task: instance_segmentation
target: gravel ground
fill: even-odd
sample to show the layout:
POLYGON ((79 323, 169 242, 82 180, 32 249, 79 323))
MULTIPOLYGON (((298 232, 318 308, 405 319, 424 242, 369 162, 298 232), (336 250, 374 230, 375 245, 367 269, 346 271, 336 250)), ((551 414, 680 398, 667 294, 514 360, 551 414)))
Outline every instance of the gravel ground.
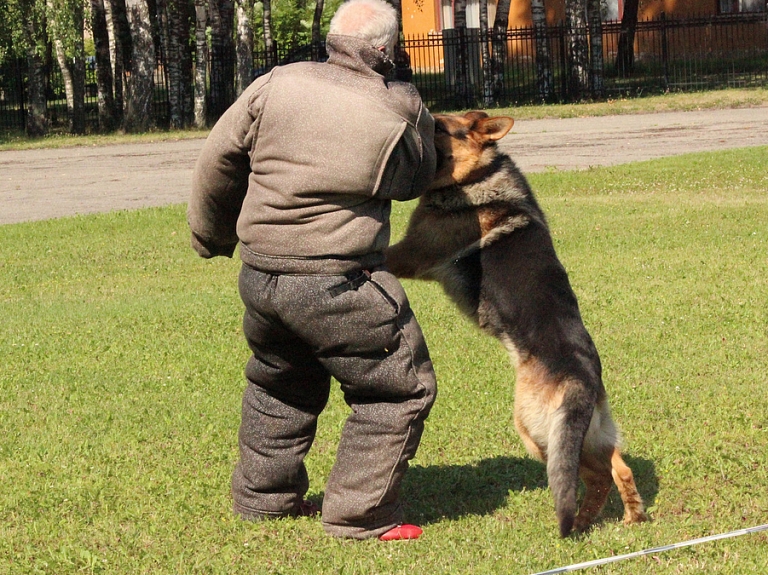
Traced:
MULTIPOLYGON (((97 212, 186 203, 192 170, 204 139, 169 142, 0 152, 0 225, 97 212)), ((685 153, 751 146, 768 145, 768 107, 563 119, 518 121, 499 145, 514 158, 524 173, 552 169, 571 170, 651 159, 685 153)))

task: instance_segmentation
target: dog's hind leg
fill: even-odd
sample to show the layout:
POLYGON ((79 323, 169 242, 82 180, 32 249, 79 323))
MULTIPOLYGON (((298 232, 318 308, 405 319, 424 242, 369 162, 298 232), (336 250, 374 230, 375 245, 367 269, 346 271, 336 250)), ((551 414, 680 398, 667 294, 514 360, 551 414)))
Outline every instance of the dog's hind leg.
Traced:
MULTIPOLYGON (((594 406, 594 401, 579 380, 557 382, 549 376, 542 382, 537 390, 529 390, 529 396, 520 393, 521 384, 519 379, 516 395, 516 418, 518 429, 524 427, 533 443, 546 458, 548 482, 553 496, 561 538, 568 536, 572 531, 577 510, 577 493, 579 478, 580 456, 594 406)), ((529 445, 529 441, 524 442, 533 455, 538 455, 529 445)))
POLYGON ((610 457, 610 451, 605 450, 598 454, 582 454, 579 474, 586 487, 586 491, 574 524, 574 529, 579 532, 586 531, 601 512, 607 500, 612 484, 610 457))
POLYGON ((572 412, 572 404, 569 397, 573 389, 566 383, 556 381, 545 366, 532 357, 517 363, 517 377, 515 399, 515 424, 529 454, 547 463, 547 473, 550 489, 552 493, 561 536, 565 537, 571 532, 577 509, 578 463, 581 446, 588 423, 579 431, 580 425, 572 426, 573 420, 582 418, 572 412))
POLYGON ((636 523, 649 520, 644 510, 643 502, 635 483, 632 471, 626 464, 623 459, 618 448, 614 448, 611 458, 611 471, 613 479, 618 488, 622 500, 625 508, 624 523, 629 524, 636 523))

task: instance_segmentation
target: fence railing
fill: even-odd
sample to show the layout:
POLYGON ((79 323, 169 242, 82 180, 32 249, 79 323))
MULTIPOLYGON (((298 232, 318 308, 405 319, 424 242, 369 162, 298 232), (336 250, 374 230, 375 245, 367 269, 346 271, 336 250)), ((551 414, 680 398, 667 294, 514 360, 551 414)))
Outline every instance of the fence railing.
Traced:
MULTIPOLYGON (((768 12, 675 20, 664 18, 638 22, 634 35, 634 66, 630 69, 617 65, 621 24, 617 21, 604 22, 602 28, 603 62, 602 88, 598 98, 731 87, 768 86, 768 12)), ((537 71, 536 35, 532 27, 508 29, 502 41, 478 30, 470 30, 461 37, 451 29, 436 34, 406 38, 403 46, 409 55, 414 73, 413 80, 430 109, 441 110, 486 106, 489 84, 494 105, 504 106, 541 102, 542 96, 537 71), (484 42, 491 53, 499 43, 506 48, 500 56, 495 54, 502 70, 484 70, 480 53, 484 42), (456 66, 459 52, 463 52, 464 66, 456 66), (487 85, 485 79, 488 74, 494 75, 487 85)), ((574 93, 568 81, 570 43, 566 26, 547 26, 546 36, 549 58, 547 65, 553 82, 548 100, 558 102, 574 101, 574 93)), ((587 30, 575 31, 588 41, 587 30)))
MULTIPOLYGON (((768 12, 675 20, 666 18, 638 22, 634 34, 632 67, 617 64, 621 26, 619 21, 604 22, 602 26, 603 66, 601 94, 593 94, 598 98, 731 87, 768 86, 768 12)), ((532 27, 508 29, 501 39, 471 29, 461 35, 449 29, 440 33, 406 38, 402 45, 410 60, 412 81, 432 111, 496 106, 518 105, 541 102, 543 97, 537 67, 548 66, 551 85, 546 97, 547 101, 566 102, 576 99, 568 79, 571 42, 565 25, 547 26, 546 34, 537 36, 532 27), (494 54, 496 65, 493 69, 483 69, 483 43, 494 54), (537 61, 537 46, 545 37, 549 56, 547 63, 537 61)), ((25 97, 26 65, 22 59, 0 62, 0 129, 24 129, 26 104, 25 97)), ((53 127, 66 125, 67 114, 60 71, 53 65, 49 93, 49 119, 53 127)), ((168 121, 167 81, 160 61, 155 76, 155 95, 153 111, 157 125, 164 126, 168 121)), ((88 68, 87 73, 86 106, 89 126, 98 126, 95 70, 88 68)), ((278 50, 277 61, 281 63, 326 56, 323 49, 278 50)), ((254 57, 254 74, 268 71, 265 55, 256 53, 254 57)), ((574 31, 588 39, 586 30, 574 31)))
MULTIPOLYGON (((23 59, 9 59, 0 63, 0 130, 24 130, 27 111, 26 85, 27 77, 27 62, 23 59)), ((68 124, 69 118, 63 77, 57 64, 51 64, 48 70, 48 83, 46 91, 47 101, 47 117, 49 125, 54 129, 64 127, 68 124)), ((152 108, 155 123, 160 126, 167 126, 169 117, 168 83, 163 62, 158 60, 153 76, 154 90, 152 108)), ((88 65, 85 71, 85 98, 86 124, 92 128, 98 128, 98 95, 96 85, 96 71, 94 65, 88 65)))

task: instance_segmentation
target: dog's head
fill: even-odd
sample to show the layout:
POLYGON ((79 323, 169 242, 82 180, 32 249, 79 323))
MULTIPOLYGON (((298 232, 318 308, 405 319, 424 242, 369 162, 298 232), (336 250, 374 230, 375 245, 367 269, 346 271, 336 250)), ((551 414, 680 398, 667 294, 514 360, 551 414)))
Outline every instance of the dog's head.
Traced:
POLYGON ((515 121, 509 117, 490 117, 485 112, 472 111, 462 115, 435 115, 435 144, 437 155, 437 170, 431 188, 436 189, 455 184, 467 184, 480 179, 496 155, 495 143, 509 132, 515 121))

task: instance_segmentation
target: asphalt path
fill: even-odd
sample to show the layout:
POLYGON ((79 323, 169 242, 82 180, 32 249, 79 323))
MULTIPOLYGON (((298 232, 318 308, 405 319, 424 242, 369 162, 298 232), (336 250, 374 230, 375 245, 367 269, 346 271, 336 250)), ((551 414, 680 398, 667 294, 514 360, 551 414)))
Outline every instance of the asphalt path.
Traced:
MULTIPOLYGON (((186 203, 189 191, 192 171, 204 139, 165 142, 0 152, 0 225, 83 214, 186 203)), ((524 172, 582 169, 651 159, 687 153, 753 146, 768 145, 768 107, 562 119, 520 120, 500 143, 524 172)))

